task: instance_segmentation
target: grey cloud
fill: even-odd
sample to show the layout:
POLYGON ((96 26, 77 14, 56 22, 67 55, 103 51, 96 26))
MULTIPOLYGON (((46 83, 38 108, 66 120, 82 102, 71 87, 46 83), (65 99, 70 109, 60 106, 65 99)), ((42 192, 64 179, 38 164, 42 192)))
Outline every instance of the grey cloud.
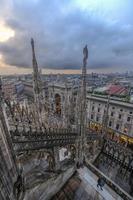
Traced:
POLYGON ((113 49, 113 51, 116 55, 117 56, 125 56, 131 54, 133 54, 133 47, 131 50, 130 48, 126 49, 120 49, 119 47, 115 49, 113 49))
POLYGON ((79 69, 82 65, 82 48, 88 43, 89 53, 88 67, 93 69, 114 67, 115 66, 120 67, 124 65, 129 67, 132 66, 132 50, 131 46, 133 39, 132 29, 124 28, 126 24, 113 23, 103 18, 99 18, 90 12, 85 12, 73 6, 73 9, 65 10, 65 6, 71 1, 61 1, 57 0, 51 1, 45 0, 41 0, 34 4, 32 1, 14 1, 11 18, 6 19, 6 24, 15 30, 15 37, 9 40, 5 43, 0 44, 0 51, 4 56, 5 62, 11 65, 15 65, 19 67, 31 67, 32 63, 30 43, 30 39, 32 36, 35 40, 36 54, 39 66, 43 68, 64 69, 79 69))

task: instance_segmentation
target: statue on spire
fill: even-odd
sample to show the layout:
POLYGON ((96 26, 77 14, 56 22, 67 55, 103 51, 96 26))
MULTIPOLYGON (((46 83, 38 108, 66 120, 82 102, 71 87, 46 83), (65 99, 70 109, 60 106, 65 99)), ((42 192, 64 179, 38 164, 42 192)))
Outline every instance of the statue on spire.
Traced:
POLYGON ((79 133, 79 141, 78 146, 79 144, 78 152, 79 150, 78 155, 78 163, 82 165, 85 157, 85 151, 86 135, 86 68, 88 56, 88 52, 87 45, 83 48, 83 64, 82 71, 81 84, 81 88, 80 105, 80 112, 79 112, 80 114, 79 119, 78 121, 80 122, 79 133))
POLYGON ((87 45, 86 45, 83 50, 83 56, 84 54, 83 62, 83 66, 86 66, 88 57, 88 50, 87 45))
POLYGON ((86 68, 88 56, 88 51, 87 44, 83 49, 83 57, 84 55, 83 60, 82 75, 82 84, 81 88, 82 92, 81 90, 82 96, 82 101, 83 99, 85 105, 86 100, 86 68))

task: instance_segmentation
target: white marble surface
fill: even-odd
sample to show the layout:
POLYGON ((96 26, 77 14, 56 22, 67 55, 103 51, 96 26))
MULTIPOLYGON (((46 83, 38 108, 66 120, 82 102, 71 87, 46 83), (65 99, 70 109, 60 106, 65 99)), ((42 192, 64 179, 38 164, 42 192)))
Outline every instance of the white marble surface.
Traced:
POLYGON ((111 188, 106 185, 102 188, 104 189, 102 191, 101 189, 97 187, 97 183, 98 177, 89 170, 89 169, 85 167, 83 168, 78 169, 79 176, 84 183, 85 187, 85 189, 88 193, 89 194, 95 198, 93 199, 102 200, 123 200, 120 196, 115 193, 111 188))
POLYGON ((65 155, 65 153, 67 150, 67 148, 61 148, 59 151, 59 157, 60 161, 64 161, 62 160, 70 158, 70 152, 68 152, 68 155, 65 155))

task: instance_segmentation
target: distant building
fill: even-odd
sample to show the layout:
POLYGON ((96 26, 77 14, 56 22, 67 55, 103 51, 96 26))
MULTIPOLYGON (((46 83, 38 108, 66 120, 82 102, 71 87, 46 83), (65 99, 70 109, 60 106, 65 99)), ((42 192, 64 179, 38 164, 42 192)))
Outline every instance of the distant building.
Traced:
POLYGON ((8 99, 12 99, 15 94, 16 90, 15 92, 15 86, 14 82, 3 82, 2 88, 4 95, 5 98, 8 99))
POLYGON ((113 95, 116 96, 114 95, 119 96, 124 96, 125 94, 125 96, 129 94, 129 92, 127 88, 127 87, 121 85, 115 84, 111 84, 103 87, 97 88, 96 87, 95 92, 99 92, 100 93, 113 95))
POLYGON ((128 91, 126 87, 119 85, 115 85, 113 84, 109 86, 106 91, 108 94, 115 95, 127 95, 128 93, 128 91))
POLYGON ((24 84, 20 81, 18 82, 16 82, 15 85, 15 89, 17 94, 19 95, 23 93, 24 88, 24 84))
MULTIPOLYGON (((126 135, 130 137, 133 137, 133 105, 132 103, 122 102, 124 101, 112 100, 111 98, 109 106, 108 118, 108 122, 107 126, 111 131, 115 133, 115 132, 121 135, 122 134, 126 135)), ((88 119, 90 119, 92 123, 102 125, 104 117, 107 107, 107 103, 108 99, 104 97, 103 98, 101 97, 95 96, 91 95, 93 96, 87 96, 87 104, 88 108, 87 111, 88 115, 88 119)))

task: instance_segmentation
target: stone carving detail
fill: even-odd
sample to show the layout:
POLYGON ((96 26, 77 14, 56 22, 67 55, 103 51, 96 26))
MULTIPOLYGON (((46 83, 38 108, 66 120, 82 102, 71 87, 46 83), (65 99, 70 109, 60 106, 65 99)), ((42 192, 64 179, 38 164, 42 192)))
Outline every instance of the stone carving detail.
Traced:
POLYGON ((129 168, 133 169, 133 152, 125 147, 124 147, 120 144, 117 143, 110 140, 108 140, 106 139, 104 144, 102 152, 106 154, 112 158, 113 159, 117 161, 126 167, 129 168))

